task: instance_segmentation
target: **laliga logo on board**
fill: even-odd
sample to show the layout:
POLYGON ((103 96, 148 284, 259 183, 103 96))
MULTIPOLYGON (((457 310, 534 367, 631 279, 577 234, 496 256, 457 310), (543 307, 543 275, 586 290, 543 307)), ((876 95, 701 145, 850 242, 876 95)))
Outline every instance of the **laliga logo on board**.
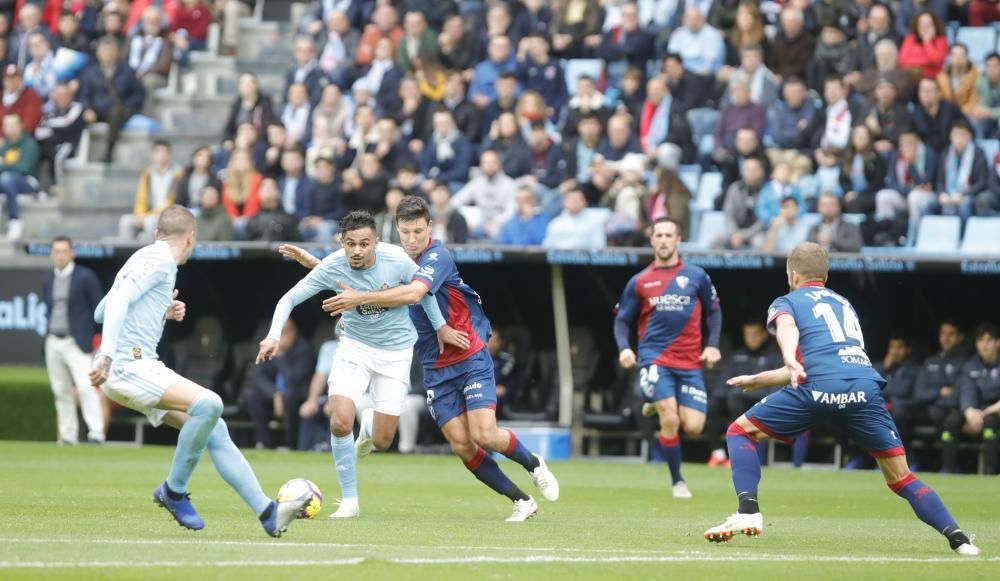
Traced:
POLYGON ((0 300, 0 330, 27 331, 33 331, 40 336, 45 336, 47 328, 47 306, 36 293, 29 293, 26 297, 16 296, 9 300, 0 300))

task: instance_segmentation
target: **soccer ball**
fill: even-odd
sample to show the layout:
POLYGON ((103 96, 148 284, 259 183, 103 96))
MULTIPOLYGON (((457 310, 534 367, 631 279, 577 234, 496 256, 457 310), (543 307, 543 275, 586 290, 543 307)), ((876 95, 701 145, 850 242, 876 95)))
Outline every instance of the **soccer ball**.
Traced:
POLYGON ((296 518, 305 519, 310 519, 318 515, 322 507, 322 494, 318 487, 312 482, 306 479, 297 478, 287 481, 279 490, 277 496, 277 501, 282 502, 298 499, 305 494, 308 493, 312 496, 299 512, 296 518))

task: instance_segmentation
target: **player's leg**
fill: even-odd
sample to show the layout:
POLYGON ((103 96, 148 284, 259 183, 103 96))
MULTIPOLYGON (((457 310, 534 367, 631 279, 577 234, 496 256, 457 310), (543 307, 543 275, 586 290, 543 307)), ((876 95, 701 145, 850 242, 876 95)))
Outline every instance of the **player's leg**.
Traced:
POLYGON ((375 409, 366 409, 362 414, 359 424, 359 432, 356 444, 357 458, 366 457, 373 449, 381 451, 387 450, 395 437, 399 418, 405 408, 406 400, 410 386, 410 368, 413 358, 412 349, 387 351, 369 351, 363 364, 367 366, 371 377, 371 392, 375 409))
MULTIPOLYGON (((671 396, 664 399, 659 399, 654 402, 658 414, 660 430, 659 441, 670 472, 673 486, 684 485, 684 481, 681 471, 681 444, 679 432, 681 421, 676 398, 671 396)), ((685 495, 682 489, 674 496, 683 497, 690 496, 690 491, 685 495)))
POLYGON ((331 442, 331 451, 342 493, 340 507, 330 516, 334 518, 350 518, 360 515, 358 495, 355 442, 353 430, 356 412, 362 397, 372 380, 371 368, 365 363, 368 359, 363 347, 356 342, 345 338, 341 343, 334 358, 328 382, 328 392, 329 398, 327 410, 330 420, 331 442))

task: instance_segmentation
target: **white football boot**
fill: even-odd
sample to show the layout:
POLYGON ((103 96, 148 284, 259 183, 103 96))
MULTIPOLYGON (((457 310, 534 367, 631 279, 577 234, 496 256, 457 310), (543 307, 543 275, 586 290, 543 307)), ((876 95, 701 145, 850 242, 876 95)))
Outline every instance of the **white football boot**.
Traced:
POLYGON ((553 473, 549 469, 543 458, 537 454, 532 454, 539 461, 539 466, 529 473, 532 480, 547 501, 554 501, 558 500, 560 491, 559 484, 553 473))
POLYGON ((641 411, 641 415, 647 417, 654 417, 658 415, 658 411, 654 403, 645 402, 642 406, 641 411))
POLYGON ((955 551, 958 554, 962 556, 979 556, 981 552, 979 548, 970 541, 969 543, 965 543, 956 548, 955 551))
POLYGON ((357 498, 352 499, 345 499, 338 501, 339 505, 338 509, 329 518, 341 519, 358 517, 360 513, 360 506, 357 498))
POLYGON ((532 497, 527 498, 529 499, 513 501, 513 513, 505 522, 523 522, 533 517, 538 511, 538 505, 532 497))
POLYGON ((714 542, 728 542, 732 540, 735 534, 740 533, 752 537, 760 536, 763 532, 764 526, 762 515, 760 512, 751 514, 743 514, 739 513, 731 515, 723 524, 709 529, 704 534, 707 541, 714 542))
POLYGON ((685 481, 680 481, 673 485, 672 490, 672 494, 674 498, 689 499, 693 497, 693 496, 688 486, 685 481))
POLYGON ((372 433, 374 428, 374 410, 371 408, 366 408, 362 413, 358 438, 355 443, 356 457, 359 459, 369 456, 374 448, 372 433), (366 435, 363 428, 366 423, 369 425, 369 433, 366 435))

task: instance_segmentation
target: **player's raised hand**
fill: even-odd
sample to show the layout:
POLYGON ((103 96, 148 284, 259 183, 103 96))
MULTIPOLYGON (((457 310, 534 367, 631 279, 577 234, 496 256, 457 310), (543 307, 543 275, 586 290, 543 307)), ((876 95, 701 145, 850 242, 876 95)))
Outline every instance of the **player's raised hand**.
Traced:
POLYGON ((186 304, 182 301, 176 300, 180 292, 176 288, 173 292, 171 308, 167 311, 166 320, 173 320, 179 322, 183 321, 186 315, 186 304))
POLYGON ((732 387, 741 389, 745 391, 753 391, 763 387, 758 380, 758 375, 741 375, 728 379, 726 383, 732 387))
POLYGON ((717 363, 721 360, 721 353, 719 349, 711 346, 708 346, 704 348, 699 360, 702 361, 708 369, 713 369, 717 363))
POLYGON ((256 364, 260 364, 262 362, 272 360, 277 355, 279 348, 279 344, 277 340, 269 338, 266 338, 260 342, 260 349, 256 359, 256 364))
POLYGON ((106 382, 110 374, 111 358, 105 355, 101 355, 94 359, 91 371, 89 373, 89 377, 92 387, 99 387, 106 382))
POLYGON ((619 358, 619 362, 623 369, 630 369, 636 366, 637 362, 636 356, 634 352, 630 349, 625 349, 620 352, 619 358))
POLYGON ((794 388, 804 383, 806 379, 807 375, 801 363, 800 363, 795 359, 785 358, 785 366, 789 373, 791 386, 794 388))
POLYGON ((308 269, 312 269, 319 265, 321 261, 303 248, 290 244, 283 244, 279 246, 278 251, 283 257, 293 260, 308 269))
POLYGON ((440 329, 437 332, 439 347, 439 353, 443 353, 446 345, 452 345, 462 350, 466 350, 471 346, 471 342, 467 333, 459 331, 446 324, 440 329))
POLYGON ((363 295, 346 284, 338 281, 337 285, 340 289, 339 293, 323 301, 322 306, 323 310, 330 313, 331 317, 335 317, 345 312, 354 308, 363 303, 363 295))

